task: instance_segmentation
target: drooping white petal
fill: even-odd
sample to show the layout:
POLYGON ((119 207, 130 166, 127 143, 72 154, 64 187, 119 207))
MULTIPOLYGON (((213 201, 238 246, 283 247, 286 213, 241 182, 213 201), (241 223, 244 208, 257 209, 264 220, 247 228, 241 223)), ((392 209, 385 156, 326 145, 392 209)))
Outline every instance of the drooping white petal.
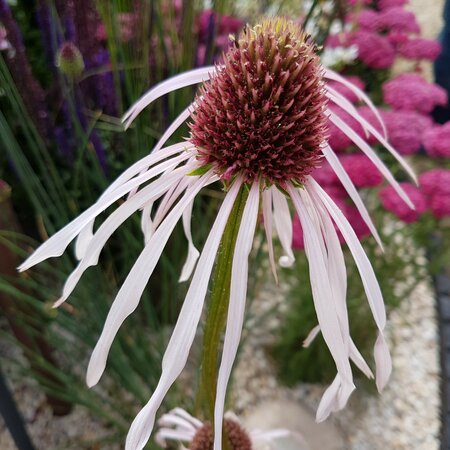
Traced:
POLYGON ((322 202, 328 211, 341 232, 352 254, 361 277, 371 310, 380 334, 375 347, 375 361, 377 365, 376 372, 377 386, 383 387, 390 375, 391 369, 391 365, 389 351, 383 337, 383 332, 386 322, 386 314, 381 291, 372 267, 365 252, 354 231, 343 214, 328 195, 311 177, 307 180, 308 190, 317 202, 322 202))
POLYGON ((275 281, 278 285, 278 280, 275 261, 274 255, 273 242, 273 231, 272 227, 273 223, 272 197, 272 193, 271 189, 265 189, 262 194, 262 206, 264 227, 265 231, 268 248, 269 258, 271 269, 275 279, 275 281))
POLYGON ((159 418, 157 422, 159 427, 172 427, 194 431, 195 433, 196 429, 190 422, 183 418, 169 412, 169 413, 165 414, 159 418))
POLYGON ((144 174, 128 181, 113 191, 101 196, 98 201, 63 228, 56 233, 35 250, 19 267, 19 271, 23 271, 51 257, 60 256, 72 240, 82 231, 85 226, 91 226, 95 217, 116 201, 128 193, 131 189, 160 174, 169 168, 174 167, 186 159, 191 155, 184 154, 165 161, 152 168, 144 174))
POLYGON ((390 377, 392 370, 392 362, 388 346, 383 334, 380 330, 375 345, 374 351, 374 355, 376 366, 376 383, 378 391, 381 392, 387 383, 390 377))
POLYGON ((317 326, 313 327, 306 337, 303 342, 303 346, 304 348, 308 348, 315 339, 320 332, 320 327, 319 325, 315 325, 317 326))
POLYGON ((84 256, 75 269, 66 280, 61 298, 54 304, 54 308, 60 306, 68 297, 76 286, 85 270, 90 267, 97 264, 101 251, 109 238, 120 225, 143 205, 150 200, 154 201, 166 192, 171 185, 184 176, 191 168, 181 167, 157 180, 144 188, 133 197, 125 202, 104 221, 95 234, 92 239, 89 248, 84 256))
POLYGON ((316 421, 320 423, 324 421, 331 413, 335 409, 336 401, 340 386, 341 382, 339 374, 337 374, 332 383, 326 390, 323 395, 319 404, 318 408, 316 412, 316 421))
POLYGON ((354 185, 339 159, 329 145, 327 145, 322 150, 325 157, 334 171, 354 203, 364 221, 368 227, 371 233, 382 250, 384 251, 382 241, 366 207, 354 185))
POLYGON ((292 242, 293 232, 292 221, 287 201, 284 195, 275 187, 271 187, 274 212, 273 216, 278 236, 281 244, 285 253, 279 260, 280 267, 291 267, 295 260, 295 258, 292 249, 292 242))
POLYGON ((165 448, 167 445, 166 441, 169 440, 179 441, 186 442, 191 442, 195 434, 195 432, 184 430, 178 429, 162 428, 158 430, 155 436, 155 440, 161 447, 165 448))
POLYGON ((326 257, 323 253, 324 244, 320 241, 323 239, 320 229, 316 229, 312 218, 298 191, 292 186, 288 184, 288 190, 300 220, 304 234, 305 252, 309 263, 311 286, 315 308, 322 334, 344 382, 352 385, 352 375, 346 346, 342 337, 341 330, 338 317, 335 309, 330 307, 329 301, 332 294, 332 289, 330 285, 328 269, 326 262, 326 257))
POLYGON ((321 204, 313 202, 307 190, 299 190, 300 195, 312 216, 314 214, 317 225, 322 231, 325 245, 327 250, 323 252, 327 265, 329 280, 331 291, 331 298, 337 314, 343 341, 348 355, 349 349, 350 333, 346 300, 347 290, 347 276, 345 262, 343 252, 336 231, 328 213, 324 209, 321 204))
MULTIPOLYGON (((367 378, 372 379, 374 378, 371 370, 367 364, 363 357, 357 348, 353 340, 350 337, 350 358, 358 368, 362 372, 366 375, 367 378)), ((309 333, 303 342, 303 347, 308 348, 318 335, 320 332, 320 326, 316 325, 309 333)))
POLYGON ((382 294, 373 269, 367 256, 353 229, 344 215, 329 196, 311 176, 306 183, 309 191, 316 201, 321 201, 329 213, 341 232, 355 260, 355 262, 360 273, 367 297, 375 320, 379 329, 384 329, 386 322, 386 314, 382 294))
POLYGON ((357 348, 352 339, 350 342, 350 357, 351 359, 358 368, 367 378, 372 379, 374 378, 373 374, 370 368, 357 348))
POLYGON ((372 162, 388 181, 403 200, 411 209, 415 209, 414 205, 411 201, 406 193, 399 183, 395 179, 390 171, 370 146, 344 121, 336 114, 329 110, 329 115, 331 122, 335 124, 339 129, 355 143, 372 162))
POLYGON ((193 206, 194 202, 192 201, 186 210, 184 211, 182 219, 183 227, 185 235, 188 241, 188 254, 180 275, 179 282, 183 282, 188 280, 192 273, 200 253, 195 246, 193 242, 191 230, 191 222, 193 206))
POLYGON ((171 412, 183 418, 191 423, 196 429, 200 428, 204 425, 203 424, 200 420, 193 416, 183 409, 179 407, 175 407, 171 412))
POLYGON ((250 190, 244 209, 237 237, 233 256, 230 287, 230 294, 225 335, 221 362, 218 377, 214 415, 214 450, 221 450, 222 442, 222 430, 224 407, 226 391, 231 371, 238 349, 243 324, 247 291, 248 271, 248 258, 252 247, 258 215, 259 201, 259 182, 254 182, 250 190))
POLYGON ((100 337, 94 349, 89 363, 86 377, 88 386, 93 386, 98 382, 105 368, 108 354, 114 338, 123 322, 137 307, 144 289, 174 228, 186 207, 204 185, 211 173, 207 173, 198 179, 187 191, 157 230, 137 259, 130 272, 119 291, 109 311, 100 337))
POLYGON ((181 88, 206 81, 210 78, 210 74, 216 72, 216 67, 212 66, 208 66, 191 70, 175 76, 159 83, 152 88, 135 103, 134 103, 124 115, 122 121, 126 129, 128 128, 141 111, 157 99, 166 94, 172 92, 181 88))
POLYGON ((75 248, 75 256, 77 260, 81 260, 84 256, 86 251, 93 236, 93 227, 94 221, 92 221, 91 226, 87 226, 83 228, 79 234, 76 239, 75 248))
POLYGON ((327 96, 332 100, 358 122, 361 126, 375 137, 394 157, 400 164, 417 185, 417 177, 413 170, 403 157, 390 145, 386 138, 381 135, 375 127, 362 116, 359 113, 353 105, 342 95, 336 92, 336 95, 330 94, 327 96))
MULTIPOLYGON (((382 118, 379 112, 369 97, 361 90, 352 83, 347 80, 339 74, 329 69, 325 69, 325 77, 331 80, 336 81, 342 84, 353 92, 360 100, 364 101, 374 114, 379 122, 382 128, 385 139, 387 139, 387 132, 386 127, 382 118)), ((328 85, 326 89, 329 89, 328 85)))
POLYGON ((141 450, 148 440, 153 428, 156 412, 167 392, 184 367, 193 341, 201 314, 210 276, 222 235, 238 192, 242 184, 242 180, 235 180, 224 200, 201 254, 192 280, 178 319, 164 356, 162 364, 162 373, 157 386, 151 398, 134 420, 128 435, 126 443, 126 450, 141 450))

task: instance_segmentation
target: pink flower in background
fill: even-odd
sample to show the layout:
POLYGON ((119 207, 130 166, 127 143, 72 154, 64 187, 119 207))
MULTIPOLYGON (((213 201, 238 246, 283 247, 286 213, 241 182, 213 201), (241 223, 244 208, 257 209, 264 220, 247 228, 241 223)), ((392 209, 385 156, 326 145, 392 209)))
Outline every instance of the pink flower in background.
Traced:
POLYGON ((425 172, 420 175, 419 180, 420 187, 423 192, 427 195, 432 195, 437 193, 450 196, 450 169, 445 169, 437 168, 425 172))
POLYGON ((418 152, 422 144, 422 139, 424 131, 432 125, 432 121, 430 117, 418 113, 413 111, 383 111, 382 116, 386 125, 389 141, 393 147, 403 155, 408 155, 418 152))
POLYGON ((337 183, 339 180, 336 174, 330 165, 326 160, 323 160, 320 165, 320 166, 315 169, 313 173, 316 180, 320 184, 325 187, 332 184, 337 183))
POLYGON ((408 0, 378 0, 378 1, 377 5, 380 10, 391 9, 389 8, 400 7, 406 5, 408 2, 408 0))
POLYGON ((420 175, 419 180, 421 191, 428 196, 428 200, 431 211, 435 217, 440 218, 450 216, 450 169, 445 169, 437 168, 425 172, 420 175))
POLYGON ((366 31, 370 31, 375 32, 380 29, 379 13, 371 9, 365 9, 348 15, 347 18, 352 22, 357 23, 358 27, 366 31))
POLYGON ((340 158, 343 166, 346 171, 357 188, 363 188, 377 186, 383 182, 383 178, 381 173, 365 155, 357 154, 350 154, 348 155, 344 155, 340 158))
MULTIPOLYGON (((231 16, 221 16, 218 25, 218 34, 224 36, 228 38, 228 35, 235 33, 241 29, 244 23, 241 19, 231 16)), ((211 10, 205 10, 199 15, 198 22, 199 30, 199 34, 200 40, 205 40, 208 34, 211 21, 216 20, 218 16, 211 10)))
POLYGON ((437 218, 441 218, 445 217, 450 216, 450 195, 446 194, 445 195, 437 193, 431 197, 430 204, 430 208, 433 215, 437 218))
MULTIPOLYGON (((351 90, 347 87, 341 83, 331 81, 327 85, 332 88, 347 98, 350 102, 354 103, 358 101, 358 98, 354 91, 351 90)), ((364 92, 365 85, 361 78, 354 76, 346 76, 345 79, 364 92)))
POLYGON ((443 106, 447 104, 448 99, 446 91, 438 85, 428 82, 419 75, 410 73, 400 75, 393 79, 384 83, 382 87, 383 93, 383 101, 395 109, 415 111, 427 114, 431 112, 435 106, 443 106))
POLYGON ((298 215, 295 215, 293 219, 293 221, 292 248, 295 250, 303 250, 304 248, 304 243, 303 230, 298 215))
POLYGON ((428 154, 433 157, 441 157, 450 158, 450 122, 445 123, 447 124, 441 125, 437 125, 425 132, 424 137, 424 146, 428 154))
POLYGON ((419 217, 427 208, 426 198, 421 191, 410 183, 404 182, 405 183, 400 183, 403 189, 405 190, 415 206, 415 211, 409 208, 405 208, 404 203, 394 190, 389 186, 380 191, 379 196, 381 200, 383 207, 394 214, 401 220, 407 223, 415 222, 419 217))
POLYGON ((399 44, 397 50, 400 55, 406 58, 411 59, 425 59, 433 61, 438 57, 442 50, 441 44, 435 40, 431 39, 419 38, 415 38, 411 39, 408 39, 404 42, 399 44))
POLYGON ((395 30, 391 30, 387 35, 387 37, 390 43, 398 50, 398 47, 403 44, 409 41, 410 39, 409 35, 395 30))
POLYGON ((347 45, 356 45, 358 49, 358 56, 361 61, 369 67, 375 69, 387 69, 393 65, 395 58, 395 50, 387 38, 373 32, 360 30, 349 34, 347 45))
POLYGON ((420 33, 420 27, 417 22, 416 17, 414 13, 406 10, 399 6, 382 10, 379 15, 378 20, 380 27, 385 28, 389 30, 394 30, 399 32, 414 33, 420 33))

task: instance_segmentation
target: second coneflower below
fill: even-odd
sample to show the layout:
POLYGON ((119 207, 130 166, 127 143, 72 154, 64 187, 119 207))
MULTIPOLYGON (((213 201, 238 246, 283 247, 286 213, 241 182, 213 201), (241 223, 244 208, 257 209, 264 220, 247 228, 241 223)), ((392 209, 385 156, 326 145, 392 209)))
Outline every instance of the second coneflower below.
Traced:
POLYGON ((372 267, 355 233, 342 212, 314 179, 313 170, 326 159, 344 186, 374 237, 381 244, 379 236, 355 187, 327 141, 327 123, 335 124, 366 156, 412 209, 411 201, 377 154, 357 132, 328 107, 328 103, 342 109, 361 125, 367 135, 376 138, 414 178, 414 174, 382 134, 363 118, 348 100, 327 84, 327 80, 342 83, 378 114, 364 93, 332 71, 323 69, 313 43, 295 24, 281 19, 273 19, 245 29, 224 56, 223 65, 198 69, 176 76, 154 87, 133 106, 124 118, 126 126, 152 101, 174 90, 202 82, 197 98, 174 122, 164 134, 152 153, 129 168, 104 192, 97 202, 38 248, 19 268, 24 270, 48 258, 61 255, 72 240, 76 238, 75 252, 79 263, 66 282, 58 305, 66 300, 87 268, 97 263, 101 250, 113 232, 136 211, 142 210, 142 228, 145 238, 145 246, 112 304, 101 335, 92 354, 87 373, 87 382, 90 387, 98 382, 105 368, 110 347, 122 323, 137 307, 143 291, 176 224, 181 218, 188 242, 188 257, 179 280, 186 281, 192 276, 189 288, 163 359, 161 377, 152 396, 133 422, 126 443, 127 450, 142 449, 151 435, 157 411, 168 391, 185 366, 201 315, 210 278, 223 235, 229 221, 238 217, 231 262, 227 321, 215 396, 214 414, 214 450, 221 449, 224 405, 227 386, 238 347, 243 323, 247 290, 248 263, 261 203, 271 267, 276 278, 276 264, 272 243, 274 227, 284 252, 278 263, 286 267, 293 263, 291 203, 301 222, 318 324, 313 333, 321 332, 335 362, 337 371, 335 379, 323 396, 317 412, 317 420, 324 420, 331 412, 343 408, 354 388, 350 360, 370 378, 373 374, 351 339, 346 304, 346 267, 335 225, 345 240, 356 262, 378 330, 374 351, 376 384, 380 391, 386 383, 391 371, 390 355, 383 333, 386 317, 382 295, 372 267), (220 183, 226 193, 201 254, 193 243, 190 223, 193 203, 200 190, 211 183, 220 183), (163 148, 168 138, 191 116, 191 133, 187 141, 163 148), (125 196, 126 200, 93 232, 96 216, 125 196))

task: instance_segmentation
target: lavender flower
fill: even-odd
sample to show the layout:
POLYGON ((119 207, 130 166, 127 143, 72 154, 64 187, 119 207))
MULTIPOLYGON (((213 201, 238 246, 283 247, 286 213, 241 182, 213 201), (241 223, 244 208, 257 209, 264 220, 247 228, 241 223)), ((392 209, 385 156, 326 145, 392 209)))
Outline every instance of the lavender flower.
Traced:
POLYGON ((129 168, 107 189, 96 203, 39 247, 19 268, 25 270, 48 258, 61 255, 72 240, 76 238, 76 255, 79 263, 66 282, 57 306, 67 300, 86 268, 96 264, 101 250, 113 232, 133 213, 141 208, 145 246, 121 288, 110 310, 101 335, 91 357, 87 374, 88 386, 96 385, 104 371, 110 347, 123 321, 133 312, 171 234, 181 216, 188 243, 188 255, 180 277, 183 282, 193 276, 177 322, 163 358, 161 377, 152 396, 133 422, 126 443, 126 450, 142 449, 150 437, 158 410, 166 394, 185 366, 201 315, 211 273, 222 236, 236 200, 243 207, 231 264, 230 298, 222 355, 218 376, 214 417, 214 450, 221 450, 224 403, 227 386, 242 330, 247 290, 248 262, 258 218, 260 200, 269 249, 269 258, 275 277, 276 269, 272 239, 274 223, 284 252, 279 261, 284 267, 293 263, 292 240, 292 223, 288 203, 291 199, 304 231, 304 243, 309 265, 313 296, 320 330, 336 364, 337 375, 325 393, 317 411, 317 420, 324 420, 331 412, 343 408, 354 388, 350 359, 368 376, 372 378, 372 372, 351 339, 346 308, 346 269, 335 226, 340 230, 357 264, 379 332, 374 348, 377 387, 380 391, 387 383, 391 370, 391 362, 384 334, 386 318, 382 295, 370 263, 353 229, 341 211, 314 178, 314 170, 326 159, 347 191, 374 237, 381 244, 378 234, 354 185, 326 139, 327 119, 340 128, 372 162, 409 206, 414 208, 408 196, 372 148, 337 114, 328 107, 329 102, 346 111, 367 133, 375 136, 414 178, 412 171, 381 133, 362 117, 349 101, 326 84, 326 80, 339 81, 355 92, 361 100, 368 102, 379 119, 378 113, 364 94, 331 70, 322 68, 313 42, 293 23, 278 18, 245 29, 224 56, 224 64, 190 71, 160 83, 144 95, 124 116, 125 125, 129 126, 144 108, 159 97, 180 88, 203 82, 195 102, 183 111, 162 137, 153 152, 129 168), (194 245, 190 225, 193 203, 201 188, 220 181, 226 194, 201 254, 194 245), (187 140, 163 149, 165 142, 188 117, 192 115, 191 134, 187 140), (107 208, 127 194, 127 199, 93 232, 95 219, 107 208), (159 207, 153 214, 155 201, 159 207))

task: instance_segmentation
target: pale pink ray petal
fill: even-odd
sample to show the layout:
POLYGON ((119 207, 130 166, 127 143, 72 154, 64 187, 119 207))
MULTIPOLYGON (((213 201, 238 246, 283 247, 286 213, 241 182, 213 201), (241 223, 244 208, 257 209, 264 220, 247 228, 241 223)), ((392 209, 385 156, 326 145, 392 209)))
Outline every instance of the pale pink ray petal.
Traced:
POLYGON ((154 201, 164 194, 172 184, 183 177, 189 172, 190 168, 181 167, 157 180, 144 188, 133 197, 125 202, 104 221, 95 234, 85 255, 74 270, 67 279, 64 286, 62 295, 52 307, 58 307, 66 300, 76 286, 85 270, 90 267, 97 264, 101 251, 109 238, 116 231, 118 227, 145 203, 151 199, 154 201))
POLYGON ((331 385, 327 388, 322 397, 316 412, 316 422, 322 422, 328 418, 328 417, 335 408, 336 401, 339 390, 341 384, 341 380, 339 374, 337 374, 334 379, 331 385))
POLYGON ((186 442, 191 442, 196 433, 184 430, 165 428, 161 428, 163 429, 159 429, 155 436, 155 440, 161 447, 165 448, 167 445, 166 440, 172 440, 186 442))
POLYGON ((275 261, 273 245, 273 220, 272 197, 272 193, 271 189, 265 189, 262 194, 262 204, 263 220, 267 243, 268 246, 269 260, 271 267, 271 269, 275 279, 275 281, 278 285, 278 279, 275 261))
POLYGON ((153 223, 151 216, 154 204, 154 201, 148 201, 144 206, 142 210, 141 217, 141 230, 143 234, 144 238, 144 245, 146 245, 150 239, 153 233, 154 228, 153 223))
POLYGON ((304 189, 299 192, 305 204, 309 207, 309 211, 317 214, 318 225, 322 230, 324 239, 327 249, 324 253, 327 257, 326 261, 328 266, 328 271, 330 286, 332 293, 332 300, 334 304, 339 322, 343 341, 348 355, 349 355, 349 347, 350 335, 349 324, 346 300, 347 290, 347 276, 345 262, 343 252, 335 229, 329 215, 320 204, 313 202, 307 190, 304 189))
POLYGON ((392 370, 392 362, 388 346, 385 340, 383 333, 380 331, 377 339, 375 345, 374 351, 374 355, 376 366, 376 383, 378 391, 381 392, 386 385, 390 377, 392 370))
MULTIPOLYGON (((374 114, 379 122, 382 128, 385 139, 387 139, 387 130, 384 122, 378 110, 374 105, 370 98, 361 90, 353 84, 337 73, 329 69, 325 69, 325 78, 335 81, 339 82, 345 86, 353 92, 360 100, 364 101, 374 114)), ((330 89, 327 85, 325 89, 330 89)))
POLYGON ((395 179, 390 171, 373 150, 357 133, 336 114, 329 110, 330 120, 360 148, 363 152, 372 162, 384 176, 393 187, 398 194, 411 209, 415 209, 413 204, 406 193, 401 186, 395 179))
POLYGON ((184 232, 188 243, 188 254, 184 265, 183 266, 180 277, 179 278, 179 282, 187 281, 190 277, 195 267, 197 261, 200 254, 198 250, 195 246, 193 242, 191 230, 192 211, 194 202, 192 201, 188 207, 183 214, 182 220, 184 232))
POLYGON ((159 83, 144 94, 138 101, 134 103, 124 115, 122 121, 126 129, 128 128, 141 111, 157 99, 166 94, 187 86, 203 82, 210 78, 210 74, 216 72, 217 69, 214 65, 205 67, 194 69, 172 77, 159 83))
POLYGON ((374 318, 380 330, 384 329, 386 322, 386 314, 382 294, 373 269, 365 252, 353 229, 344 215, 329 196, 311 176, 306 183, 308 190, 315 200, 322 203, 325 207, 338 227, 348 245, 358 267, 374 318))
POLYGON ((196 428, 187 420, 175 414, 169 412, 160 417, 157 422, 158 426, 163 427, 169 427, 174 426, 178 428, 181 428, 195 432, 196 428))
POLYGON ((143 291, 172 232, 186 207, 204 185, 206 180, 211 176, 209 172, 196 180, 196 181, 180 200, 154 234, 137 259, 117 295, 109 311, 100 337, 94 349, 89 362, 86 379, 89 387, 94 386, 99 380, 105 368, 108 354, 114 338, 125 319, 137 308, 143 291))
MULTIPOLYGON (((175 202, 179 197, 182 192, 196 179, 190 176, 186 176, 181 178, 179 182, 172 187, 164 197, 158 207, 156 211, 155 215, 153 219, 153 230, 156 230, 168 213, 175 202)), ((190 171, 195 170, 192 168, 198 168, 198 163, 190 164, 190 171)))
POLYGON ((338 316, 334 308, 330 308, 329 299, 332 294, 326 262, 326 255, 323 254, 322 249, 324 245, 321 241, 323 238, 321 234, 321 230, 316 228, 307 207, 304 203, 298 191, 292 185, 288 185, 288 190, 300 220, 304 234, 305 251, 309 264, 312 293, 316 312, 324 339, 336 364, 338 371, 341 375, 345 383, 352 384, 352 375, 346 347, 342 337, 338 316))
POLYGON ((75 256, 77 260, 81 260, 85 254, 86 251, 93 236, 93 229, 94 221, 92 221, 91 226, 87 226, 82 229, 76 239, 75 244, 75 256))
POLYGON ((411 178, 417 185, 418 182, 417 177, 413 170, 403 157, 390 145, 386 138, 383 137, 373 125, 360 115, 358 111, 354 107, 346 98, 341 95, 337 93, 337 97, 331 94, 327 95, 335 104, 339 106, 357 121, 383 145, 394 157, 408 174, 411 178))
POLYGON ((248 259, 252 248, 255 230, 258 217, 259 199, 259 182, 254 182, 250 190, 244 209, 236 241, 233 255, 230 288, 230 297, 228 309, 226 329, 221 360, 218 377, 214 415, 214 450, 221 450, 222 444, 222 429, 225 399, 228 382, 239 345, 243 325, 247 292, 248 270, 248 259))
POLYGON ((323 147, 322 151, 325 157, 334 171, 358 210, 373 236, 380 247, 384 252, 384 248, 380 237, 366 207, 354 185, 339 159, 329 145, 323 147))
POLYGON ((195 147, 188 142, 179 142, 163 149, 157 153, 153 152, 139 160, 123 172, 103 193, 100 198, 108 195, 127 182, 134 177, 144 175, 140 172, 147 170, 150 167, 164 160, 177 154, 191 151, 195 147))
POLYGON ((390 375, 391 369, 391 365, 389 351, 382 335, 386 322, 386 314, 381 291, 372 267, 354 231, 342 213, 325 191, 310 177, 307 183, 309 191, 318 202, 322 202, 328 211, 341 232, 351 251, 361 277, 371 310, 380 333, 375 349, 375 357, 377 377, 377 386, 383 387, 390 375))
MULTIPOLYGON (((196 108, 197 104, 196 102, 192 102, 185 110, 181 112, 179 116, 174 120, 161 137, 153 149, 151 153, 155 153, 161 150, 163 146, 176 130, 188 119, 192 112, 196 108)), ((130 192, 129 197, 135 194, 137 189, 130 192)), ((141 174, 148 169, 148 167, 141 169, 141 174)), ((203 98, 201 97, 198 99, 200 100, 203 98)))
POLYGON ((72 240, 82 231, 85 226, 91 226, 95 217, 115 202, 128 193, 131 189, 160 174, 169 168, 177 165, 191 156, 187 154, 184 154, 164 161, 151 169, 143 175, 133 178, 116 189, 106 195, 102 195, 96 203, 90 207, 67 225, 56 233, 41 245, 18 267, 19 271, 23 271, 51 257, 60 256, 72 240))
POLYGON ((308 348, 318 335, 320 332, 320 325, 315 325, 317 326, 313 327, 304 340, 302 345, 304 348, 308 348))
POLYGON ((126 450, 142 450, 149 438, 153 428, 156 412, 168 391, 185 366, 191 346, 195 336, 198 323, 200 319, 212 269, 224 230, 237 195, 242 184, 242 180, 238 179, 233 184, 225 197, 216 219, 200 256, 196 269, 171 338, 168 345, 163 359, 161 376, 157 386, 151 398, 134 420, 127 437, 126 444, 126 450))
POLYGON ((200 428, 204 425, 203 424, 200 420, 190 414, 185 410, 179 407, 175 407, 171 412, 185 419, 191 423, 196 429, 200 428))
MULTIPOLYGON (((350 358, 361 372, 365 374, 367 378, 371 379, 374 378, 371 370, 357 348, 354 342, 350 336, 350 358)), ((316 325, 309 333, 305 340, 303 342, 303 347, 308 348, 315 339, 320 332, 320 326, 316 325)))
POLYGON ((353 340, 351 340, 350 343, 350 357, 353 362, 357 367, 367 378, 372 379, 374 378, 373 373, 356 346, 353 340))
POLYGON ((273 212, 273 217, 279 240, 285 253, 279 260, 280 267, 291 267, 295 260, 295 258, 292 249, 292 245, 293 229, 291 215, 289 209, 288 203, 284 195, 275 187, 271 187, 274 211, 273 212))

